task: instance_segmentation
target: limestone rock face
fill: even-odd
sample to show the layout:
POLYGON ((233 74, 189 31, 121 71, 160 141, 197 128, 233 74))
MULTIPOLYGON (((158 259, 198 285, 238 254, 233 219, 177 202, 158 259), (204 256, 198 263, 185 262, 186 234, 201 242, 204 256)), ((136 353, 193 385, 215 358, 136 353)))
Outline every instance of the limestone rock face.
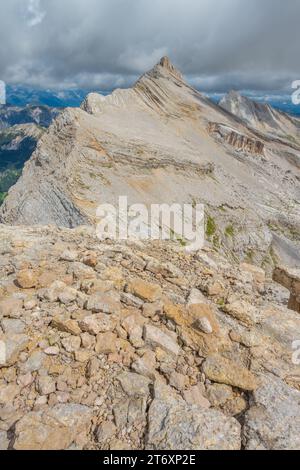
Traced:
MULTIPOLYGON (((291 125, 288 134, 295 137, 295 142, 283 136, 270 137, 267 129, 250 128, 246 116, 236 116, 232 107, 228 111, 214 104, 187 84, 168 58, 164 57, 152 70, 144 74, 131 89, 114 91, 109 97, 94 93, 87 96, 80 109, 67 109, 60 114, 40 140, 19 181, 10 191, 0 211, 0 222, 19 225, 50 224, 72 228, 77 226, 97 223, 97 207, 105 202, 118 207, 119 196, 127 196, 129 204, 137 203, 147 205, 161 203, 204 203, 207 212, 215 222, 212 233, 208 230, 209 241, 220 244, 223 250, 242 260, 251 255, 257 265, 263 260, 272 267, 276 256, 286 263, 300 263, 298 232, 300 225, 299 208, 295 202, 299 199, 300 148, 297 142, 296 124, 287 117, 281 118, 291 125)), ((268 109, 268 121, 278 121, 274 110, 268 109)), ((243 103, 237 100, 237 106, 243 107, 243 103)))
POLYGON ((295 450, 300 448, 300 410, 299 406, 300 400, 300 392, 289 387, 281 380, 272 376, 264 378, 261 386, 254 393, 254 402, 252 406, 245 416, 244 439, 247 450, 295 450))
POLYGON ((83 442, 87 439, 87 435, 90 425, 91 413, 88 407, 80 405, 59 405, 46 412, 33 412, 26 415, 16 425, 14 448, 16 450, 56 450, 67 449, 73 443, 80 442, 81 438, 83 442))
POLYGON ((241 446, 240 435, 240 424, 235 419, 226 417, 216 410, 209 410, 193 405, 188 405, 180 402, 168 403, 154 399, 149 411, 149 432, 147 440, 147 448, 153 450, 240 450, 241 446))
POLYGON ((208 128, 208 132, 213 136, 227 144, 235 150, 239 152, 243 152, 246 154, 264 156, 264 145, 261 141, 251 138, 246 135, 239 133, 233 129, 223 125, 215 123, 210 123, 208 128))
POLYGON ((300 269, 290 269, 287 267, 277 267, 274 271, 273 276, 273 280, 277 282, 290 291, 289 308, 296 311, 300 313, 300 269))

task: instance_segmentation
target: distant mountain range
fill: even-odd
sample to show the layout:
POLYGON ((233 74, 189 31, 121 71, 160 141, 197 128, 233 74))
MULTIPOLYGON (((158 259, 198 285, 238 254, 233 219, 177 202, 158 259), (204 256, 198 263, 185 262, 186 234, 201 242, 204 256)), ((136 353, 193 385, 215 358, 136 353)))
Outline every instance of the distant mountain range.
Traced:
MULTIPOLYGON (((99 92, 101 90, 87 89, 67 89, 63 90, 53 89, 38 89, 17 85, 15 86, 7 85, 7 104, 14 106, 19 106, 23 107, 29 105, 33 105, 37 106, 44 105, 51 107, 79 107, 82 102, 89 93, 94 91, 99 92)), ((287 113, 300 116, 300 106, 294 105, 291 99, 292 89, 290 94, 277 94, 273 92, 257 92, 242 90, 239 93, 249 98, 254 101, 270 105, 275 108, 287 113)), ((217 103, 225 96, 225 93, 207 93, 208 97, 217 103)), ((111 93, 101 91, 102 96, 111 93)))
MULTIPOLYGON (((243 90, 238 92, 239 94, 250 99, 250 100, 258 103, 265 104, 269 105, 278 110, 294 116, 300 116, 300 105, 293 104, 291 97, 292 93, 290 94, 275 94, 274 92, 256 93, 251 91, 243 90)), ((226 95, 225 93, 207 93, 206 95, 213 101, 218 104, 226 95)))
POLYGON ((16 125, 25 124, 35 124, 39 126, 45 127, 49 127, 52 121, 59 113, 60 109, 55 108, 47 106, 6 106, 0 105, 0 130, 16 125))

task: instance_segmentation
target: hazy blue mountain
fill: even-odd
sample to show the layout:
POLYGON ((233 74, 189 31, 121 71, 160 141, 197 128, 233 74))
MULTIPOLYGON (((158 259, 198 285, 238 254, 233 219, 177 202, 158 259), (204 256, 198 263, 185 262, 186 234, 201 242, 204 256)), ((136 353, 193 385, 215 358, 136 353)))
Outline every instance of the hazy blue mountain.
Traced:
MULTIPOLYGON (((276 109, 289 114, 296 116, 300 116, 300 105, 293 104, 292 99, 292 94, 275 94, 274 92, 266 93, 258 93, 247 90, 238 91, 240 94, 256 102, 264 104, 268 104, 276 109)), ((207 93, 206 95, 213 101, 218 104, 227 93, 207 93)))
POLYGON ((7 85, 7 104, 15 106, 38 105, 45 105, 51 107, 79 107, 86 96, 91 90, 77 89, 58 90, 48 89, 36 89, 28 87, 18 86, 13 86, 7 85))
POLYGON ((28 124, 32 123, 44 127, 49 127, 52 121, 59 113, 60 109, 55 108, 51 108, 47 106, 27 106, 23 107, 11 106, 6 106, 0 105, 0 129, 8 128, 8 127, 21 124, 28 124))

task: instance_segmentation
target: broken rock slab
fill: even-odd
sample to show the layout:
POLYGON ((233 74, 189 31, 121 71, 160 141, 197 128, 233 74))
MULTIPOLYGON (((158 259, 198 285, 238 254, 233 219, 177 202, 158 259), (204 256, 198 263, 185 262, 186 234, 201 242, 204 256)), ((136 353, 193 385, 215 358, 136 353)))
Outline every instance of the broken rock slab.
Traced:
POLYGON ((88 407, 76 404, 64 404, 62 405, 57 405, 53 408, 45 411, 32 412, 28 413, 16 424, 13 442, 13 448, 16 450, 61 450, 68 449, 74 443, 78 448, 82 448, 86 444, 88 432, 91 424, 92 412, 88 407))
POLYGON ((147 446, 147 450, 240 450, 241 446, 241 428, 239 423, 233 418, 227 417, 217 410, 209 409, 194 405, 190 405, 177 401, 162 401, 156 398, 150 406, 148 419, 149 429, 148 427, 147 446))
POLYGON ((153 347, 159 347, 165 351, 176 356, 180 353, 180 348, 175 338, 176 335, 172 336, 164 332, 160 329, 151 325, 145 325, 144 330, 144 338, 145 342, 153 347))
POLYGON ((262 385, 254 392, 252 406, 245 416, 245 423, 243 431, 243 438, 244 444, 247 450, 300 450, 300 392, 289 386, 279 378, 271 375, 261 378, 262 385))
POLYGON ((202 369, 207 378, 212 381, 222 384, 230 385, 241 389, 247 391, 254 391, 257 387, 257 380, 253 373, 247 369, 242 365, 234 362, 218 354, 215 354, 208 357, 204 363, 202 369))

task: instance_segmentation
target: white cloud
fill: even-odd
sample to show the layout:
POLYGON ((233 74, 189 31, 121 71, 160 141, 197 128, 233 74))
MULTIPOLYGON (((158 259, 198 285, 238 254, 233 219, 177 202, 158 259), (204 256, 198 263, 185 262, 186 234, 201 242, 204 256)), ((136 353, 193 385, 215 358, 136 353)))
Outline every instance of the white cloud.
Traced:
POLYGON ((46 11, 42 11, 41 7, 40 0, 28 0, 27 13, 27 22, 29 27, 33 27, 38 25, 43 22, 44 19, 46 15, 46 11))
POLYGON ((299 22, 300 14, 300 0, 285 0, 283 9, 283 0, 33 0, 0 0, 1 7, 0 24, 0 44, 6 44, 0 50, 0 78, 9 83, 39 84, 44 87, 53 86, 57 88, 70 83, 88 87, 101 86, 108 88, 130 84, 142 73, 154 65, 162 55, 168 54, 177 67, 200 89, 220 91, 230 88, 257 88, 267 90, 277 90, 288 89, 293 80, 300 79, 300 62, 297 58, 299 54, 300 34, 299 22))
POLYGON ((5 82, 4 82, 0 80, 0 105, 6 104, 6 87, 5 82))

